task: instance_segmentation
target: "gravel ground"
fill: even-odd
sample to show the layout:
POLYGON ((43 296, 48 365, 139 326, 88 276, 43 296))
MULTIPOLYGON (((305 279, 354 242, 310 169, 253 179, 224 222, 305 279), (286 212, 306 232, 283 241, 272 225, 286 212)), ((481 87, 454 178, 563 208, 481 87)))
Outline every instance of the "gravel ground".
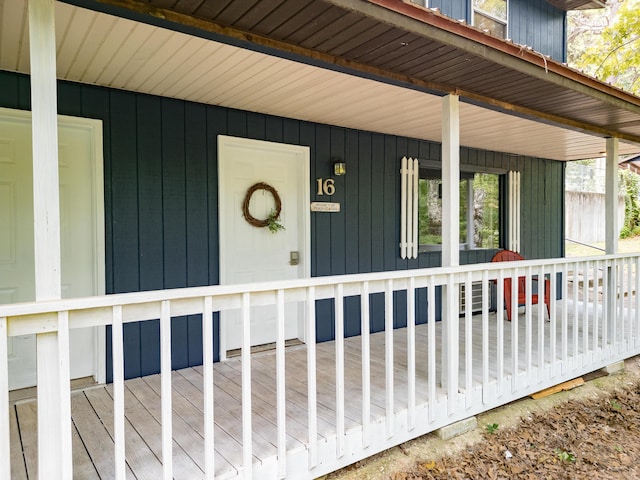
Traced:
POLYGON ((501 479, 625 479, 640 478, 640 360, 639 356, 626 361, 624 372, 588 381, 583 386, 538 400, 524 399, 478 416, 478 427, 472 431, 448 441, 439 440, 433 433, 374 456, 327 476, 325 480, 346 480, 501 479))

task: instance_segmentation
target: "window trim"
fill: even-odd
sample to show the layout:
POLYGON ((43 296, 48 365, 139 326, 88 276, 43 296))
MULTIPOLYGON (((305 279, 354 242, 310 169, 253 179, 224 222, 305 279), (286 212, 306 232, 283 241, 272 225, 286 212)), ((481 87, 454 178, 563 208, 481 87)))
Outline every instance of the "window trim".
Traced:
MULTIPOLYGON (((508 176, 509 170, 505 168, 493 167, 465 164, 460 164, 460 178, 463 178, 464 174, 493 174, 499 176, 499 182, 506 181, 506 177, 508 176)), ((423 170, 442 171, 442 163, 439 161, 418 159, 419 163, 419 172, 423 170)), ((423 244, 418 241, 418 254, 433 252, 439 252, 443 249, 441 244, 423 244)), ((487 248, 469 247, 469 242, 459 243, 459 251, 474 251, 495 250, 495 248, 487 248)), ((507 201, 502 192, 502 188, 499 187, 500 197, 499 199, 501 212, 504 208, 508 208, 507 201)), ((500 237, 499 245, 502 245, 504 236, 507 232, 503 232, 503 222, 499 219, 500 237)), ((418 179, 433 178, 423 176, 419 174, 418 179)), ((502 218, 502 212, 499 217, 502 218)))
POLYGON ((476 27, 475 16, 476 12, 502 25, 504 25, 505 29, 505 33, 504 37, 505 39, 509 38, 510 33, 509 24, 510 4, 509 0, 505 0, 506 6, 506 18, 502 19, 489 12, 486 11, 473 5, 473 0, 471 0, 471 24, 476 27))

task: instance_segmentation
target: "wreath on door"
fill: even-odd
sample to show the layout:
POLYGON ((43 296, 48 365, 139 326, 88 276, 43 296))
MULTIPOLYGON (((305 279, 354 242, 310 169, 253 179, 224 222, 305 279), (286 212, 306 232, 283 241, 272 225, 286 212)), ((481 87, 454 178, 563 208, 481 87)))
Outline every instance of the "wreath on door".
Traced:
POLYGON ((276 189, 264 182, 258 182, 250 187, 247 191, 242 206, 242 212, 245 219, 252 226, 260 228, 264 227, 268 227, 271 233, 276 233, 280 230, 284 230, 286 228, 279 222, 282 206, 281 199, 276 189), (271 210, 266 219, 258 219, 252 216, 249 209, 251 199, 254 193, 259 190, 262 190, 270 193, 273 197, 275 205, 275 208, 271 210))

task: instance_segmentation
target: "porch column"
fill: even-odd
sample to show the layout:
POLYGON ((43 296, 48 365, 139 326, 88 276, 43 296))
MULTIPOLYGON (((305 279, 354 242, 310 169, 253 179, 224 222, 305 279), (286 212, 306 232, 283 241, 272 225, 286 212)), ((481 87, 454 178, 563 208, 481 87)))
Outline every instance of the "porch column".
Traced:
POLYGON ((605 244, 606 254, 614 254, 618 252, 618 239, 619 225, 617 212, 618 204, 618 138, 607 138, 606 143, 606 171, 605 184, 606 188, 605 205, 605 212, 606 246, 605 244))
MULTIPOLYGON (((451 94, 443 97, 442 110, 442 267, 459 266, 460 208, 459 186, 460 176, 459 107, 459 96, 451 94)), ((457 286, 450 282, 447 286, 443 287, 443 348, 442 387, 447 389, 449 402, 449 414, 453 411, 457 402, 458 388, 458 361, 459 311, 458 304, 459 292, 457 286)))
MULTIPOLYGON (((606 142, 605 207, 605 246, 606 254, 614 254, 618 253, 618 234, 619 230, 618 213, 618 138, 607 138, 606 142)), ((613 326, 616 321, 617 313, 616 306, 617 276, 617 269, 614 265, 607 267, 607 279, 605 287, 607 292, 606 316, 607 334, 608 341, 613 343, 613 326)))
MULTIPOLYGON (((56 69, 55 11, 54 0, 29 0, 28 10, 29 20, 32 121, 34 216, 35 293, 37 301, 61 298, 61 279, 58 156, 56 69)), ((69 363, 67 317, 61 314, 58 318, 58 331, 37 335, 38 451, 39 479, 55 478, 66 479, 72 477, 70 404, 69 389, 69 363)))

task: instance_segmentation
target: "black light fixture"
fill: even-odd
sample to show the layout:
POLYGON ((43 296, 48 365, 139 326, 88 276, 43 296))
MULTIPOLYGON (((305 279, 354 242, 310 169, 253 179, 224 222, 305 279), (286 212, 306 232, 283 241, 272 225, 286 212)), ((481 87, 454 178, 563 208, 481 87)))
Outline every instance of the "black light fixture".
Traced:
POLYGON ((337 176, 345 175, 346 173, 346 164, 343 159, 342 159, 338 157, 336 157, 332 158, 333 162, 333 166, 334 174, 337 176))

